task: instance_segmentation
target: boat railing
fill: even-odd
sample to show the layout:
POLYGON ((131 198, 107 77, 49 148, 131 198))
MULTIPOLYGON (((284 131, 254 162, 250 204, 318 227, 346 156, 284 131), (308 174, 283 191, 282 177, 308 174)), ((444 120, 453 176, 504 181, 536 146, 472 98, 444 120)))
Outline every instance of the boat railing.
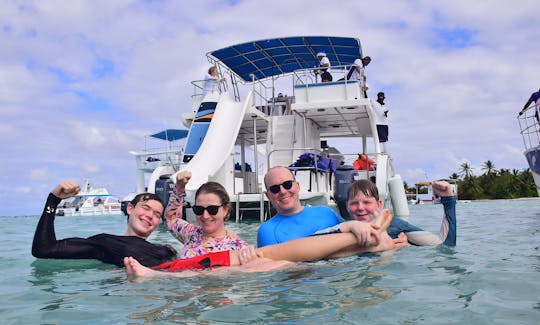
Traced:
POLYGON ((539 119, 540 113, 540 108, 537 104, 533 104, 527 108, 524 112, 517 117, 524 145, 527 150, 536 147, 540 146, 540 123, 539 119))
MULTIPOLYGON (((202 80, 194 80, 190 82, 193 86, 193 93, 191 96, 193 102, 201 104, 200 103, 204 97, 206 93, 204 91, 204 85, 206 81, 204 79, 202 80)), ((214 92, 222 93, 226 91, 227 91, 227 83, 225 82, 215 82, 215 86, 209 91, 214 92)), ((217 78, 221 78, 221 74, 220 76, 217 78)), ((198 109, 198 104, 197 107, 198 109)))
POLYGON ((322 82, 318 80, 313 68, 309 69, 301 69, 293 72, 293 85, 294 95, 297 103, 306 103, 326 101, 342 101, 355 100, 366 97, 364 91, 362 91, 363 81, 353 80, 347 80, 347 73, 352 66, 343 65, 329 68, 333 76, 333 80, 329 82, 322 82))
POLYGON ((166 166, 171 166, 176 169, 182 162, 183 148, 167 148, 169 149, 156 150, 152 150, 140 152, 130 151, 131 155, 135 156, 137 167, 139 169, 151 171, 158 167, 168 165, 166 166))

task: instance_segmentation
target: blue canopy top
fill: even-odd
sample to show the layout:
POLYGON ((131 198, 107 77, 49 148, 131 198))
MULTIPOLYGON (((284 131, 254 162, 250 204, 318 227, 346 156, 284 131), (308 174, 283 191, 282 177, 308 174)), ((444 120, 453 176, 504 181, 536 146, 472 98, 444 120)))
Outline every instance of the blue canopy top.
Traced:
POLYGON ((270 39, 249 42, 235 45, 208 53, 212 57, 221 62, 246 82, 252 81, 251 74, 257 79, 263 79, 277 75, 290 73, 298 69, 312 68, 319 65, 319 61, 316 55, 320 52, 324 52, 330 61, 332 66, 351 65, 355 59, 362 58, 362 54, 360 42, 357 38, 321 36, 300 36, 298 37, 290 37, 270 39))
POLYGON ((152 137, 160 139, 169 141, 173 141, 181 139, 187 137, 188 133, 188 130, 172 129, 166 129, 166 130, 150 135, 152 137))

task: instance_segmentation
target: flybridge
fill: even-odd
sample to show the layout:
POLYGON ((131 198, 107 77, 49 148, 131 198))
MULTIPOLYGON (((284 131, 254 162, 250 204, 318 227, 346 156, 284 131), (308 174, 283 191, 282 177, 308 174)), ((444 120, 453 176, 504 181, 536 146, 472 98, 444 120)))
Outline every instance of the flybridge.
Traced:
POLYGON ((302 36, 298 37, 289 37, 260 40, 239 44, 213 51, 207 54, 210 62, 219 62, 229 69, 245 82, 249 82, 255 79, 264 79, 278 75, 288 74, 300 69, 308 69, 319 65, 316 54, 320 52, 325 52, 332 65, 341 66, 351 65, 355 59, 362 58, 362 53, 360 40, 356 38, 323 36, 302 36))

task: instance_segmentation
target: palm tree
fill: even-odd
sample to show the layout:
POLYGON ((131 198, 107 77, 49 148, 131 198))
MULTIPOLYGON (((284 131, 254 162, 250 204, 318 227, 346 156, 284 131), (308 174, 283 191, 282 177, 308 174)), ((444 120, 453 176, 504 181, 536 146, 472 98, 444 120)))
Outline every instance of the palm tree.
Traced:
POLYGON ((482 167, 483 168, 481 169, 486 171, 486 174, 490 175, 496 173, 497 171, 494 164, 491 160, 487 160, 487 161, 483 163, 482 167))
POLYGON ((450 179, 458 180, 459 179, 459 175, 458 174, 454 172, 455 173, 453 173, 449 176, 449 180, 450 179))
POLYGON ((472 175, 472 168, 468 162, 463 162, 460 166, 461 170, 460 168, 459 174, 463 176, 467 179, 471 177, 472 175))

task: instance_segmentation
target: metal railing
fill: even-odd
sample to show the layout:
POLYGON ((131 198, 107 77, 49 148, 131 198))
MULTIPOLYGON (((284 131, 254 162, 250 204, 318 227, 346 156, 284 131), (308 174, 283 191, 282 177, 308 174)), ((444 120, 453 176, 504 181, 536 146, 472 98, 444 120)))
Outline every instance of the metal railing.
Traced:
POLYGON ((520 132, 522 136, 523 142, 526 150, 536 147, 540 146, 540 123, 539 119, 540 115, 540 107, 536 104, 530 106, 524 111, 518 115, 517 119, 520 127, 520 132))

